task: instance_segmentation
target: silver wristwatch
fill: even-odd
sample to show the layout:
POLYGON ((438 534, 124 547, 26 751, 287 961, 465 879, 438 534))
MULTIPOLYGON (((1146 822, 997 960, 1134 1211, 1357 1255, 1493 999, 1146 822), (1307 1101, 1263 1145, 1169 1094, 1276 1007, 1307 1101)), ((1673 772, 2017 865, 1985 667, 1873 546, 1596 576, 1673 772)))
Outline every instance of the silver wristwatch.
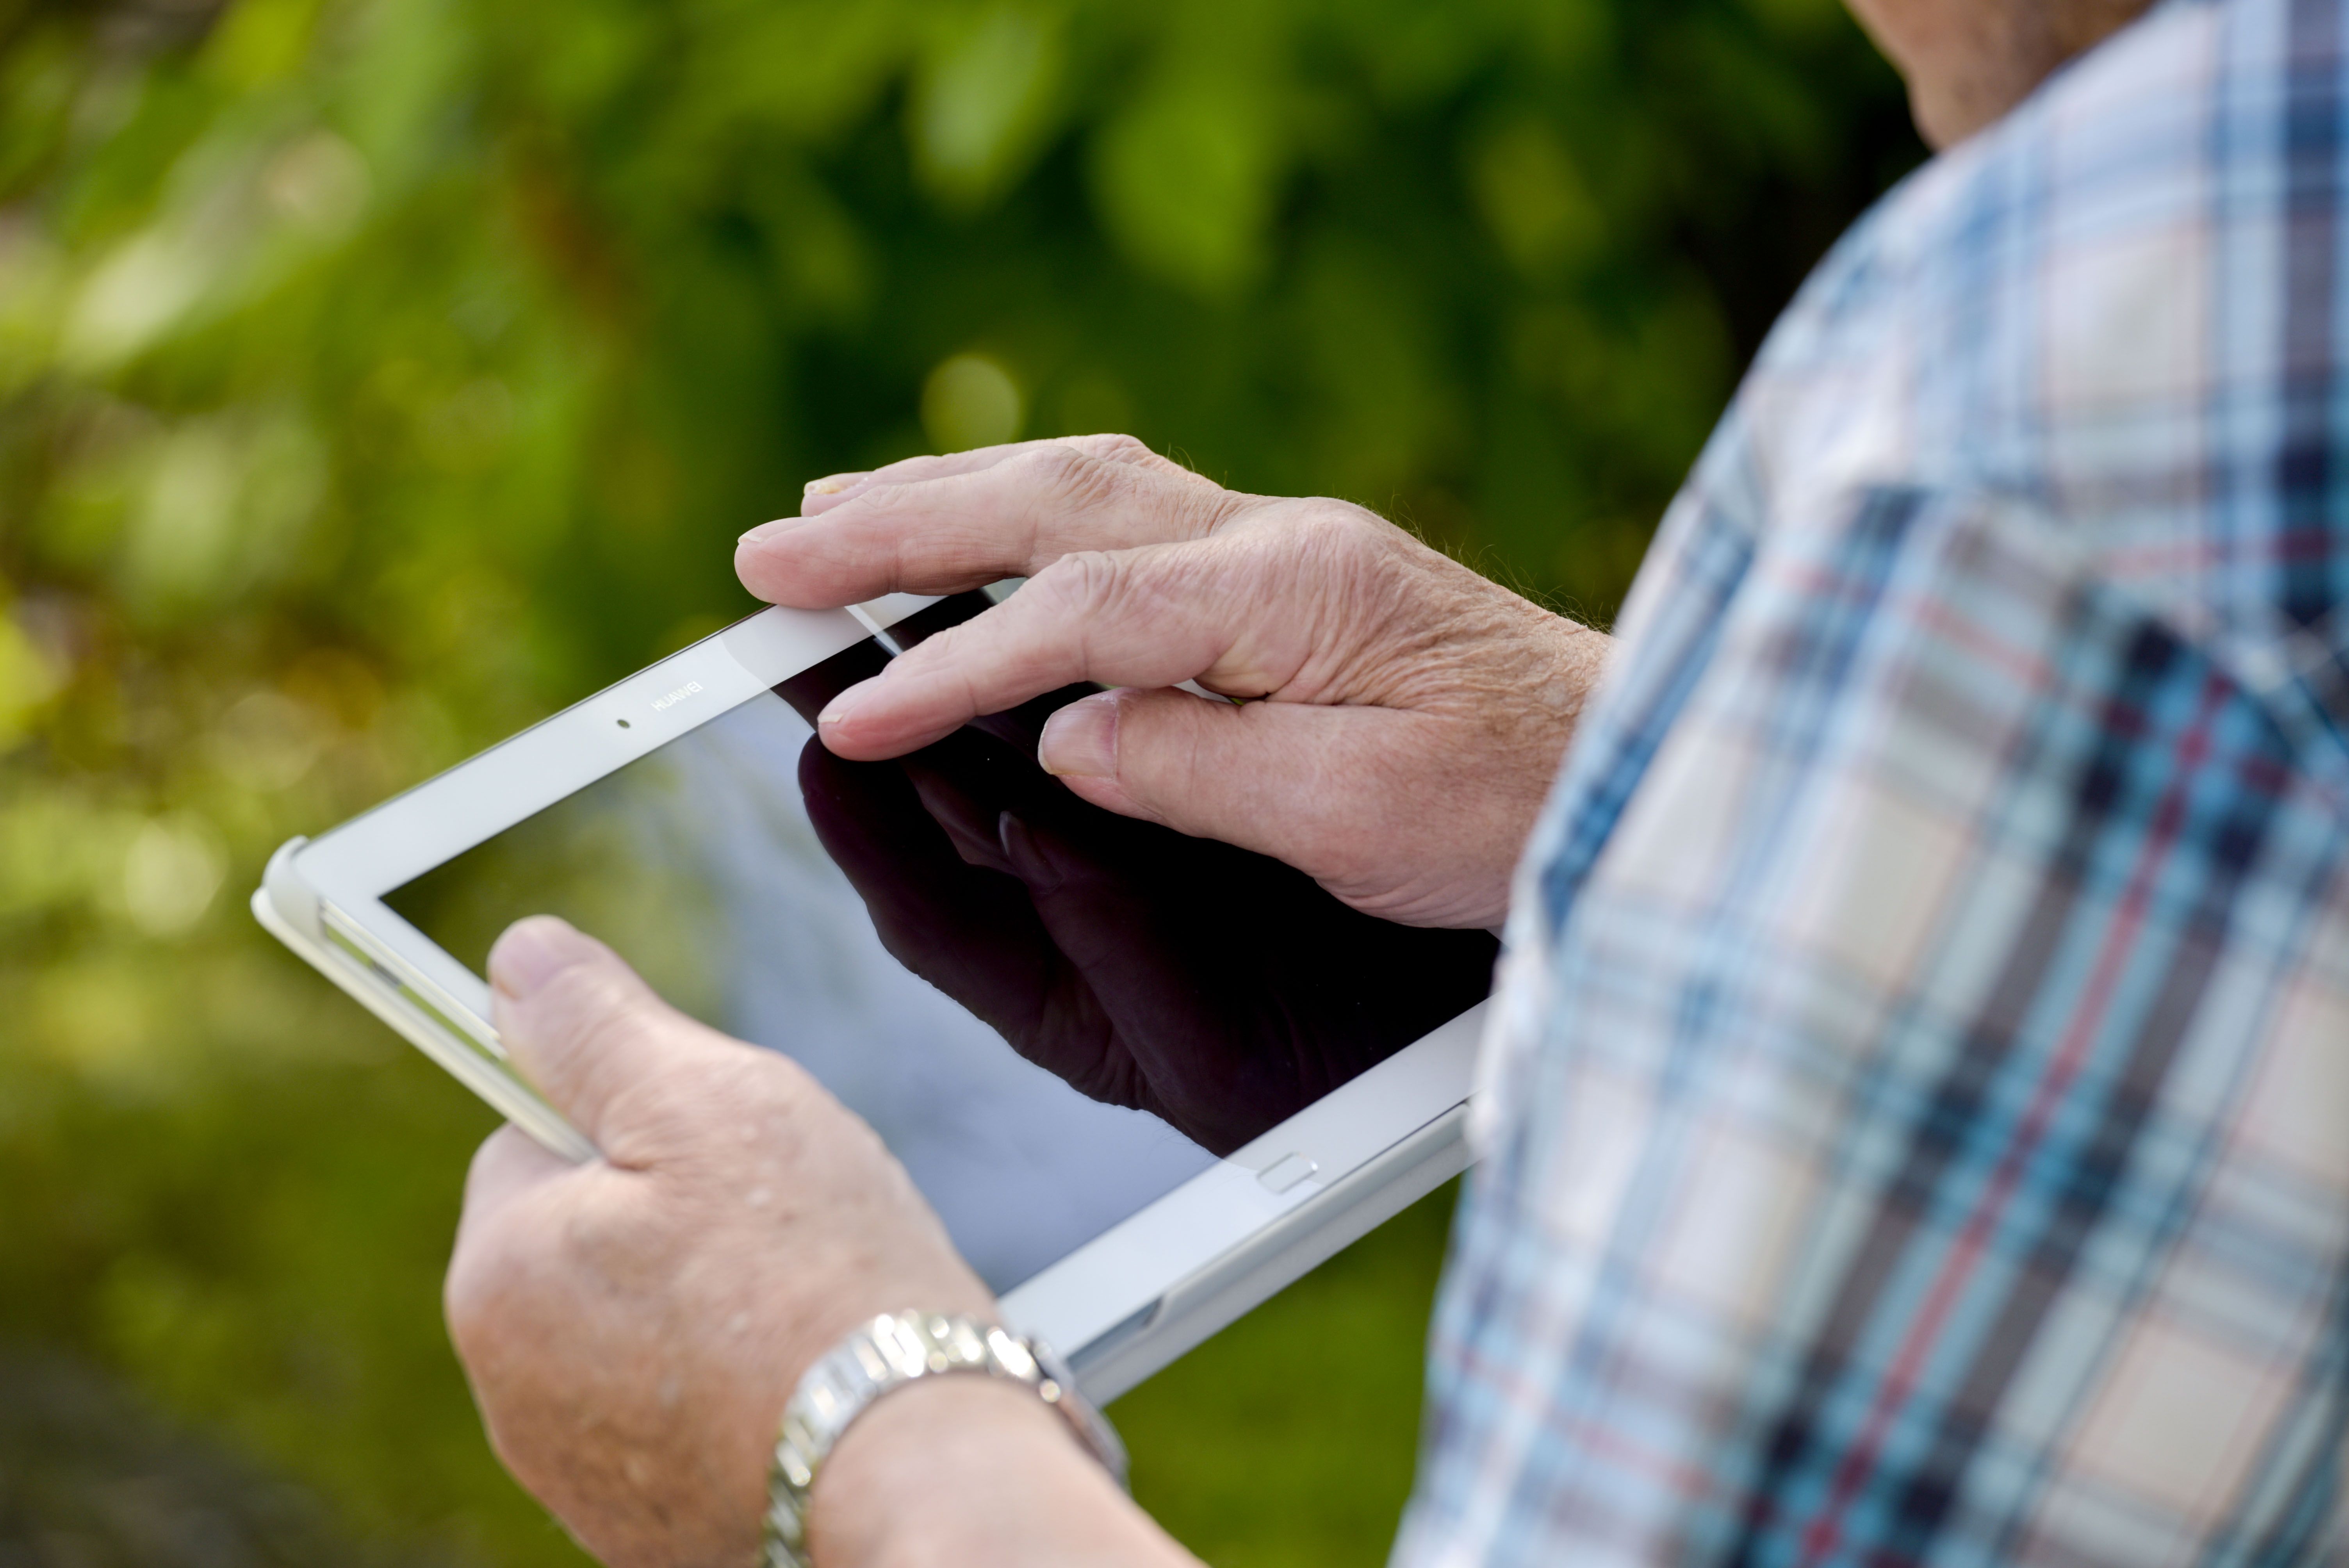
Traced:
POLYGON ((1063 1416, 1084 1445, 1123 1486, 1127 1460, 1123 1444, 1105 1418, 1077 1390, 1067 1369, 1046 1346, 970 1317, 906 1312, 876 1317, 851 1333, 802 1376, 783 1414, 771 1463, 761 1558, 764 1568, 809 1568, 804 1532, 809 1493, 819 1468, 853 1421, 884 1394, 925 1377, 960 1373, 993 1376, 1026 1386, 1063 1416))

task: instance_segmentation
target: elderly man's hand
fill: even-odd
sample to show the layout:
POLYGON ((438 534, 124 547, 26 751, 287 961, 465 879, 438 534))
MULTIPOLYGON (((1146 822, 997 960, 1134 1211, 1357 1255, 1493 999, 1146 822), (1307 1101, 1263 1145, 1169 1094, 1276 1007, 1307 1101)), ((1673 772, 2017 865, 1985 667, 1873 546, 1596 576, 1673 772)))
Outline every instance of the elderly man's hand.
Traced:
MULTIPOLYGON (((787 1058, 730 1040, 668 1009, 604 945, 543 916, 509 930, 491 958, 498 1026, 523 1070, 605 1154, 584 1167, 562 1163, 509 1127, 492 1138, 476 1158, 446 1289, 448 1321, 501 1459, 605 1563, 740 1568, 755 1557, 767 1465, 782 1408, 802 1371, 861 1319, 908 1308, 991 1315, 995 1304, 874 1133, 787 1058)), ((1007 1386, 956 1377, 893 1393, 852 1429, 819 1477, 809 1525, 824 1568, 879 1558, 956 1560, 999 1550, 1030 1561, 1182 1561, 1038 1399, 1007 1386), (926 1501, 916 1515, 892 1503, 910 1489, 926 1501)))
POLYGON ((1508 880, 1607 649, 1607 638, 1507 592, 1357 507, 1335 500, 1268 499, 1228 491, 1121 437, 1092 437, 917 459, 812 485, 802 518, 767 524, 743 536, 736 568, 750 592, 777 603, 825 608, 903 591, 943 594, 1012 575, 1032 579, 1005 604, 926 641, 825 708, 819 730, 837 755, 868 760, 908 752, 978 717, 1082 679, 1123 688, 1070 706, 1045 730, 1040 760, 1095 804, 1281 858, 1362 911, 1413 924, 1495 925, 1506 912, 1508 880), (1186 680, 1233 698, 1213 702, 1171 688, 1186 680))

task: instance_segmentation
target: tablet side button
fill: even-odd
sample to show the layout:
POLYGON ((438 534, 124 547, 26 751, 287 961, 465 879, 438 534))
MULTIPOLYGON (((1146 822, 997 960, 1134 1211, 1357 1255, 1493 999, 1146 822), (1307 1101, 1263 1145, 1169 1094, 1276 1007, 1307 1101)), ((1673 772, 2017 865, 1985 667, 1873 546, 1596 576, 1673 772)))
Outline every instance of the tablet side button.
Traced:
POLYGON ((1285 1193, 1318 1172, 1318 1163, 1301 1153, 1290 1153, 1258 1173, 1258 1181, 1273 1193, 1285 1193))

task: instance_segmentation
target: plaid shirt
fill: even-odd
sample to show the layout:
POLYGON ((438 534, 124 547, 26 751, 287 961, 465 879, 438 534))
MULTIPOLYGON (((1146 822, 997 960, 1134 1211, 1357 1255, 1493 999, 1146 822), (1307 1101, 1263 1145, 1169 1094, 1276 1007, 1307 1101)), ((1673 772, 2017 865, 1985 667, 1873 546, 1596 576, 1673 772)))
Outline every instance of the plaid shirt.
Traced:
POLYGON ((1397 1562, 2044 1564, 2349 1562, 2349 232, 2344 232, 2346 0, 2172 0, 2064 73, 2001 125, 1925 168, 1846 238, 1782 321, 1673 510, 1624 614, 1621 645, 1522 872, 1480 1111, 1481 1150, 1434 1329, 1427 1448, 1397 1562))

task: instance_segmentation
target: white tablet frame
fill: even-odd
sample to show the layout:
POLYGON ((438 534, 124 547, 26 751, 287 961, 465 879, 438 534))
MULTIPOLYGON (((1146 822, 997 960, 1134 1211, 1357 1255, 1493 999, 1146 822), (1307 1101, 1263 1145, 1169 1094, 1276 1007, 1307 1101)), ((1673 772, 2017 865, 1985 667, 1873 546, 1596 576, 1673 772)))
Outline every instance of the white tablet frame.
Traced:
MULTIPOLYGON (((485 983, 383 903, 381 895, 935 601, 898 594, 844 612, 770 608, 694 645, 311 841, 295 840, 278 851, 252 905, 263 925, 543 1144, 574 1161, 595 1158, 594 1147, 503 1068, 485 983)), ((1063 1349, 1095 1398, 1112 1398, 1465 1166, 1462 1127, 1485 1006, 1480 1004, 1288 1119, 1004 1295, 1006 1321, 1063 1349)))

